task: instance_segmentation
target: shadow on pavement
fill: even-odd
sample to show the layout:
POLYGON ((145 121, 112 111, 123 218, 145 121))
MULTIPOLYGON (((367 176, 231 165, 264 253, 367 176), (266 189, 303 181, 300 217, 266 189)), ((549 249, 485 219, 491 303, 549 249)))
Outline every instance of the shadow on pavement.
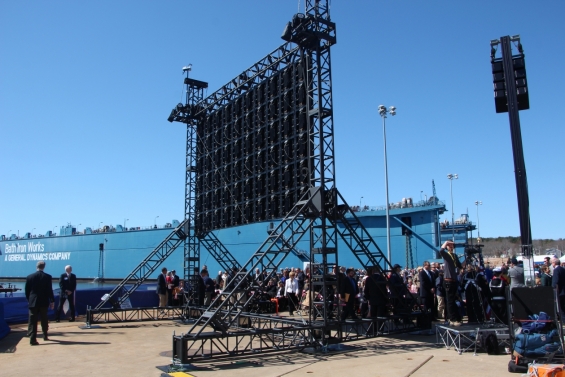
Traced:
POLYGON ((26 337, 26 331, 16 331, 12 330, 0 343, 0 353, 15 353, 17 349, 17 346, 22 339, 26 337))

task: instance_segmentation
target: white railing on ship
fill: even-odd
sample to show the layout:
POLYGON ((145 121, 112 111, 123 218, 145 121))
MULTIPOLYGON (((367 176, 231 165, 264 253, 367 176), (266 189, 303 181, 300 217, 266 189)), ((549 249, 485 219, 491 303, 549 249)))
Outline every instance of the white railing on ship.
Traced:
MULTIPOLYGON (((389 209, 399 209, 408 208, 427 207, 440 205, 438 206, 444 206, 445 204, 444 202, 439 200, 435 203, 427 202, 423 200, 418 202, 413 202, 410 206, 406 203, 391 203, 389 209)), ((351 209, 355 212, 385 211, 387 207, 383 205, 381 206, 351 206, 351 209)))

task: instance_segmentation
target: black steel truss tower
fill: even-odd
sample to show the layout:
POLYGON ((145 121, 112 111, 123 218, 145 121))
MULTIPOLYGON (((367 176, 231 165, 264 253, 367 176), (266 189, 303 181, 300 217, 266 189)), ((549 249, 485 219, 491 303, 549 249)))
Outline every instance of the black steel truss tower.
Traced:
MULTIPOLYGON (((335 24, 330 20, 329 5, 327 1, 307 0, 304 14, 297 14, 286 28, 282 38, 288 42, 238 76, 201 102, 197 116, 208 118, 199 133, 202 156, 208 158, 202 162, 196 190, 199 194, 196 224, 198 234, 205 234, 214 228, 243 223, 252 219, 284 217, 306 190, 301 182, 289 181, 289 176, 302 174, 305 169, 309 178, 308 188, 320 187, 315 203, 317 218, 309 229, 310 237, 310 263, 315 263, 314 253, 321 255, 323 269, 327 272, 329 264, 337 265, 337 236, 336 225, 328 220, 328 215, 336 219, 337 197, 325 193, 335 188, 333 110, 330 47, 337 42, 335 24), (243 138, 249 118, 253 118, 259 124, 254 141, 260 151, 265 143, 261 135, 268 134, 266 161, 284 155, 279 151, 290 149, 290 153, 305 153, 306 159, 284 160, 286 165, 281 173, 271 170, 270 177, 262 179, 261 173, 254 167, 262 162, 261 152, 251 155, 249 146, 241 145, 242 151, 249 157, 234 155, 235 160, 243 160, 244 170, 240 175, 250 179, 241 180, 245 189, 253 192, 240 193, 237 183, 226 188, 223 193, 217 194, 219 185, 225 187, 237 178, 237 161, 233 164, 222 163, 230 146, 217 145, 219 139, 230 143, 232 138, 241 137, 242 144, 248 144, 249 136, 243 138), (271 119, 281 119, 279 135, 287 138, 277 154, 277 144, 272 141, 271 119), (254 206, 249 197, 263 195, 264 186, 273 193, 264 205, 260 198, 254 206), (237 116, 245 117, 239 133, 226 127, 234 117, 237 127, 237 116), (295 134, 287 129, 286 115, 296 113, 295 134), (222 203, 237 202, 229 217, 219 214, 216 208, 223 207, 225 212, 230 213, 222 203), (267 94, 276 97, 269 102, 267 110, 261 110, 261 101, 267 94), (278 94, 263 88, 267 82, 270 89, 274 85, 284 94, 278 99, 278 94), (279 202, 276 190, 288 186, 283 198, 279 202), (289 107, 287 102, 289 92, 299 106, 289 107), (303 141, 304 127, 307 133, 307 141, 303 141), (219 113, 221 119, 211 116, 212 113, 219 113), (283 210, 268 210, 278 205, 283 210), (294 149, 287 147, 295 140, 294 149), (305 98, 300 97, 305 86, 305 98), (308 151, 299 149, 306 144, 308 151), (255 172, 254 176, 249 176, 249 171, 255 172), (279 177, 273 181, 273 173, 279 177), (294 89, 289 90, 289 85, 294 85, 294 89), (254 109, 257 101, 259 110, 254 109), (288 196, 289 191, 296 194, 288 196), (267 111, 268 116, 261 115, 267 111)), ((231 153, 238 148, 236 142, 231 153)))
POLYGON ((395 313, 401 313, 406 321, 395 318, 379 318, 347 325, 330 320, 330 288, 336 285, 336 276, 329 272, 338 262, 337 237, 341 236, 364 268, 375 267, 381 272, 390 271, 390 263, 339 193, 335 182, 333 112, 330 47, 336 43, 336 29, 330 18, 328 0, 306 0, 306 14, 296 14, 284 31, 282 38, 287 42, 229 82, 197 105, 197 115, 205 119, 198 125, 197 144, 202 146, 199 156, 196 190, 196 234, 205 236, 215 229, 261 220, 283 218, 278 224, 269 229, 267 239, 232 278, 230 283, 208 308, 198 308, 202 314, 184 335, 173 335, 173 359, 181 364, 215 357, 226 357, 255 352, 272 351, 310 346, 325 349, 330 343, 351 340, 360 336, 377 336, 385 325, 413 327, 415 301, 410 293, 391 287, 398 301, 395 313), (275 274, 284 259, 295 250, 299 241, 308 234, 310 238, 309 260, 313 270, 312 283, 321 298, 313 299, 305 319, 288 319, 259 315, 254 312, 263 283, 252 282, 252 273, 257 266, 275 274), (307 184, 291 177, 298 175, 308 176, 307 184), (315 263, 318 255, 322 263, 315 263))
MULTIPOLYGON (((311 59, 306 60, 311 63, 306 78, 313 78, 308 84, 308 103, 311 138, 314 142, 313 165, 314 176, 312 180, 312 187, 320 187, 319 221, 310 228, 310 244, 311 256, 310 264, 313 265, 315 260, 314 254, 321 254, 322 261, 321 265, 322 275, 320 290, 323 297, 327 297, 329 283, 325 277, 329 270, 329 264, 338 265, 337 240, 337 224, 331 222, 327 217, 336 218, 337 204, 337 196, 327 194, 335 189, 334 137, 333 122, 333 110, 330 47, 336 43, 335 24, 330 21, 329 2, 322 3, 312 0, 307 0, 306 5, 306 15, 312 24, 303 23, 305 30, 299 30, 293 37, 298 37, 302 54, 311 54, 311 59)), ((327 305, 323 305, 321 314, 326 327, 328 318, 327 305)))
POLYGON ((200 245, 197 239, 194 226, 196 217, 195 210, 195 198, 196 176, 197 172, 196 165, 196 159, 198 155, 196 129, 199 119, 197 115, 198 111, 198 104, 203 101, 205 89, 209 86, 207 83, 189 78, 189 74, 191 70, 190 65, 182 69, 186 74, 184 81, 186 92, 185 104, 180 103, 172 111, 168 119, 170 122, 174 121, 181 122, 186 124, 186 160, 185 183, 185 220, 187 223, 187 236, 184 243, 184 264, 183 273, 185 281, 189 283, 191 287, 197 287, 200 268, 200 245))

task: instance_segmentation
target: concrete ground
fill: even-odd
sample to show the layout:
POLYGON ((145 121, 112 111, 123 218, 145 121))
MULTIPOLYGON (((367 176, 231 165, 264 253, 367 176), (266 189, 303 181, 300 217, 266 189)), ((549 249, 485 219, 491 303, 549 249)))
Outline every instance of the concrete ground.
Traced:
MULTIPOLYGON (((50 341, 43 341, 42 334, 38 336, 39 346, 30 346, 26 336, 27 324, 11 326, 12 332, 0 342, 0 376, 16 376, 39 375, 43 377, 67 375, 140 376, 161 376, 162 371, 158 368, 171 364, 172 332, 179 334, 188 330, 187 326, 172 321, 146 322, 126 325, 118 324, 107 324, 94 329, 80 329, 85 324, 79 320, 75 322, 50 323, 50 341)), ((436 337, 404 334, 390 337, 382 337, 347 343, 352 348, 349 352, 330 355, 311 355, 299 352, 263 355, 244 360, 218 361, 197 364, 198 368, 188 373, 195 377, 221 375, 252 377, 289 376, 376 376, 415 377, 448 375, 460 377, 467 376, 490 376, 513 375, 507 372, 508 355, 491 356, 483 352, 474 357, 472 351, 459 355, 455 350, 436 345, 436 337)))

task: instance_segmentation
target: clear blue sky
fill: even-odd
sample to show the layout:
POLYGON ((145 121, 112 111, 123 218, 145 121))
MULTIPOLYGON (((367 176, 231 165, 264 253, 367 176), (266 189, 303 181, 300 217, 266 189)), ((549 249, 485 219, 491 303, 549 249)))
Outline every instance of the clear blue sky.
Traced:
MULTIPOLYGON (((0 1, 0 127, 1 131, 0 234, 33 232, 42 233, 64 224, 97 227, 99 223, 145 226, 183 217, 184 195, 185 130, 182 124, 166 122, 169 111, 182 99, 182 66, 193 63, 192 77, 209 83, 209 94, 283 43, 280 36, 287 21, 297 12, 297 0, 115 1, 0 1)), ((565 205, 563 95, 565 88, 565 4, 562 0, 534 1, 359 1, 333 0, 331 14, 337 25, 337 44, 332 48, 336 173, 336 185, 351 204, 381 205, 385 203, 382 124, 376 109, 379 104, 396 105, 398 114, 387 122, 390 193, 391 201, 431 194, 433 178, 440 198, 450 204, 448 172, 460 174, 453 187, 456 216, 468 210, 472 221, 476 220, 475 200, 481 200, 480 225, 482 236, 519 235, 518 216, 508 115, 495 113, 492 89, 489 40, 520 33, 526 56, 531 109, 520 113, 530 197, 533 238, 565 238, 565 205)))

